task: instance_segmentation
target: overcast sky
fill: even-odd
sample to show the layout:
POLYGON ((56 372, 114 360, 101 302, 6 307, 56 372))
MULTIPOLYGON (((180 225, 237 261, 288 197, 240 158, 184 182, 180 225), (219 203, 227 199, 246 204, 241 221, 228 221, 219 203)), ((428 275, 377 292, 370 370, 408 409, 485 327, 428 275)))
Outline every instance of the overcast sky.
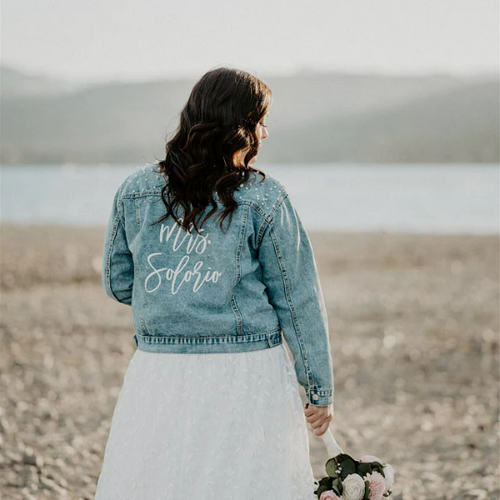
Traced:
POLYGON ((496 73, 499 65, 498 0, 247 0, 189 0, 172 2, 168 0, 3 0, 2 5, 2 63, 30 73, 39 73, 75 81, 93 82, 115 80, 139 81, 160 78, 197 77, 213 67, 227 65, 247 70, 261 77, 294 72, 301 69, 337 71, 413 74, 434 72, 459 74, 496 73))

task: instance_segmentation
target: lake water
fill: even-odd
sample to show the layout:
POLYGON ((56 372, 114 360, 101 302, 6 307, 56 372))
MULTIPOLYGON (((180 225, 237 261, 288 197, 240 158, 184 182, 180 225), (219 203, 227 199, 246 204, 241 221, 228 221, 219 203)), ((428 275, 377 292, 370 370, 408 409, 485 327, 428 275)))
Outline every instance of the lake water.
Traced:
MULTIPOLYGON (((348 164, 300 165, 295 164, 258 167, 279 179, 286 187, 306 228, 312 230, 371 231, 397 231, 419 233, 465 233, 488 234, 499 232, 499 168, 497 164, 423 165, 362 165, 348 164)), ((3 166, 1 170, 1 221, 12 223, 91 225, 107 223, 114 194, 124 178, 143 165, 80 165, 34 166, 3 166)))

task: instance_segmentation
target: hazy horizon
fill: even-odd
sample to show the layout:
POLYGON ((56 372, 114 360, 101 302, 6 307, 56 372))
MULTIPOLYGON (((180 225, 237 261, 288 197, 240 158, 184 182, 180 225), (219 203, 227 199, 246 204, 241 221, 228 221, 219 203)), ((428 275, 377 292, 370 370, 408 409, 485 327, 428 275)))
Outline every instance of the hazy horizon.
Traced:
POLYGON ((394 0, 381 0, 375 4, 367 0, 354 0, 348 3, 317 2, 311 5, 291 0, 284 9, 282 3, 257 0, 250 4, 222 0, 215 6, 200 1, 189 3, 123 1, 113 0, 80 2, 76 0, 52 0, 50 4, 29 0, 20 0, 2 5, 2 64, 23 72, 77 83, 140 82, 162 79, 196 78, 213 67, 224 65, 241 68, 260 76, 270 77, 313 73, 338 72, 354 74, 412 75, 432 74, 466 76, 498 75, 498 3, 487 0, 443 0, 438 3, 428 0, 409 0, 402 4, 394 0))

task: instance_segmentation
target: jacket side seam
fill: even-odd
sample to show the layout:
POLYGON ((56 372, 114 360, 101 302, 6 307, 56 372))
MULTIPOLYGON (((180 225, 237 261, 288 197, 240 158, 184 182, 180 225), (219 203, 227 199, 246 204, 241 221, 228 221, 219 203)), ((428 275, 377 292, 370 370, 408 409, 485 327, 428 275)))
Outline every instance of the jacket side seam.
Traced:
POLYGON ((286 269, 283 257, 279 245, 278 240, 274 231, 272 223, 271 222, 269 234, 272 240, 275 251, 278 261, 284 286, 286 299, 291 313, 294 329, 299 345, 302 359, 307 377, 309 390, 311 390, 311 374, 309 368, 309 364, 307 356, 307 351, 303 339, 302 333, 300 329, 296 312, 291 295, 290 288, 290 284, 286 273, 286 269))
MULTIPOLYGON (((140 313, 140 321, 143 331, 147 332, 149 331, 145 323, 144 311, 147 311, 146 294, 142 291, 142 307, 140 313)), ((135 218, 137 226, 136 229, 137 230, 136 234, 139 234, 141 227, 141 220, 140 207, 137 198, 131 198, 134 200, 135 214, 135 218)), ((134 276, 138 276, 138 272, 136 268, 137 267, 136 263, 136 259, 134 256, 134 276)))
POLYGON ((237 334, 243 334, 243 318, 241 312, 238 307, 235 296, 235 287, 239 282, 241 278, 241 252, 242 250, 244 237, 246 232, 246 228, 249 209, 245 208, 243 212, 241 226, 238 239, 238 243, 236 251, 236 277, 234 285, 232 291, 231 303, 233 311, 236 317, 237 325, 237 334))
POLYGON ((114 242, 116 238, 119 224, 120 224, 121 220, 119 216, 118 212, 114 219, 113 229, 111 235, 106 258, 106 281, 107 287, 112 297, 118 302, 122 302, 118 298, 113 291, 111 284, 111 256, 113 249, 114 242))

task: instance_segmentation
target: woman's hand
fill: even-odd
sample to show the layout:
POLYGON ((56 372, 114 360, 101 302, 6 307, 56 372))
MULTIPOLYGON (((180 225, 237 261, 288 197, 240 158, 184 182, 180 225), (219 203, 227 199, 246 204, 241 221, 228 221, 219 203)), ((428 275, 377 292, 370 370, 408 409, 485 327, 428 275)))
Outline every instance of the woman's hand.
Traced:
POLYGON ((315 431, 314 431, 317 436, 321 436, 326 432, 333 417, 333 405, 324 406, 312 405, 311 406, 308 402, 305 406, 305 416, 307 421, 315 431))

